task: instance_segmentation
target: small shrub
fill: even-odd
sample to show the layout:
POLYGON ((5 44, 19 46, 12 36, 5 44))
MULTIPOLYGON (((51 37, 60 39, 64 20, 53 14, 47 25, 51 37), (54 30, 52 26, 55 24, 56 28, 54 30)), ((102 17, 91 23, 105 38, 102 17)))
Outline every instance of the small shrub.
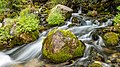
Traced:
POLYGON ((64 22, 65 18, 65 17, 62 16, 62 14, 58 12, 53 12, 55 13, 50 14, 47 19, 48 24, 53 25, 59 25, 64 22))
POLYGON ((33 14, 27 14, 29 15, 22 16, 20 17, 18 23, 17 21, 16 33, 23 33, 24 32, 25 33, 34 31, 38 29, 39 27, 38 28, 39 22, 39 21, 35 15, 33 14))
MULTIPOLYGON (((120 24, 120 13, 118 13, 114 18, 114 25, 120 24)), ((120 6, 118 6, 117 9, 120 10, 120 6)))

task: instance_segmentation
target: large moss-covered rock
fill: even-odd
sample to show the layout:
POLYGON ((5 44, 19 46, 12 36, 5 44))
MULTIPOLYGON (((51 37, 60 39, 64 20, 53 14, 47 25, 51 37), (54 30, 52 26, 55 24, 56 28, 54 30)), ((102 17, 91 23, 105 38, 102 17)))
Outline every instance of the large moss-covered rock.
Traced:
POLYGON ((64 62, 71 59, 72 58, 83 56, 84 50, 85 47, 83 43, 77 39, 77 38, 73 33, 68 30, 63 30, 55 29, 51 31, 50 31, 45 39, 43 43, 43 53, 42 51, 44 58, 50 59, 49 60, 52 62, 57 63, 64 62))
POLYGON ((65 22, 65 20, 70 13, 68 13, 74 11, 70 8, 66 6, 58 4, 59 5, 57 5, 51 9, 51 11, 46 21, 49 23, 47 24, 54 25, 60 25, 60 24, 65 22))
POLYGON ((119 40, 118 34, 113 32, 107 32, 109 33, 105 33, 103 37, 103 39, 104 39, 107 46, 116 46, 118 44, 119 40))

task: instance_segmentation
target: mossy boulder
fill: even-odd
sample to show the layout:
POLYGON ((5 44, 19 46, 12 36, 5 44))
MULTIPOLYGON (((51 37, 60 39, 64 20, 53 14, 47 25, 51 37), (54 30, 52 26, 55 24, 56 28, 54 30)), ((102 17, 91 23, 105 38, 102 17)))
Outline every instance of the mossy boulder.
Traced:
POLYGON ((84 50, 85 47, 83 43, 77 39, 77 38, 73 33, 68 30, 63 30, 55 29, 51 31, 50 31, 45 39, 43 43, 43 50, 42 54, 43 52, 43 57, 49 59, 51 62, 56 63, 64 62, 71 59, 72 58, 79 57, 83 56, 84 50))
POLYGON ((119 37, 117 33, 111 32, 107 32, 109 33, 105 33, 103 37, 104 41, 105 39, 106 46, 117 46, 119 41, 119 37))
POLYGON ((57 5, 51 9, 51 10, 49 14, 47 19, 45 20, 49 23, 47 24, 54 25, 59 25, 63 23, 65 23, 65 19, 67 19, 67 18, 70 14, 70 12, 74 11, 70 8, 66 6, 58 4, 59 5, 57 5))

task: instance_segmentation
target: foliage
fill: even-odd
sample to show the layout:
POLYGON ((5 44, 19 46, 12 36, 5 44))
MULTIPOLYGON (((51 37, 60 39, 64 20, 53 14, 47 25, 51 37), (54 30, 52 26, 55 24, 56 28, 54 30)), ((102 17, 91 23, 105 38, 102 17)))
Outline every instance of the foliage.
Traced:
POLYGON ((114 18, 115 23, 113 24, 115 25, 120 24, 120 14, 117 14, 114 18))
MULTIPOLYGON (((115 21, 114 25, 120 24, 120 13, 118 13, 114 18, 114 23, 115 21)), ((120 10, 120 6, 118 6, 117 9, 120 10)))
POLYGON ((27 15, 22 16, 18 19, 19 21, 17 23, 16 31, 17 33, 21 33, 24 32, 25 33, 34 31, 38 29, 39 20, 38 20, 34 14, 29 14, 27 15))
POLYGON ((9 28, 5 27, 1 27, 3 28, 0 28, 0 50, 8 47, 12 47, 12 45, 8 45, 8 41, 9 43, 11 39, 12 38, 14 37, 10 35, 10 31, 9 28))
POLYGON ((55 24, 60 25, 60 23, 63 23, 65 19, 62 15, 61 13, 56 12, 51 14, 50 14, 47 19, 48 24, 53 25, 57 25, 55 24))
POLYGON ((30 8, 26 8, 24 9, 20 12, 20 16, 24 16, 28 14, 30 14, 30 8))
POLYGON ((117 9, 120 10, 120 6, 118 6, 117 9))
POLYGON ((0 29, 0 40, 6 40, 10 38, 11 38, 10 32, 8 28, 3 27, 1 28, 0 29))
POLYGON ((6 10, 8 4, 7 1, 3 0, 0 0, 0 15, 3 15, 6 10))
POLYGON ((52 8, 49 15, 48 16, 47 20, 45 20, 49 23, 47 24, 54 25, 59 25, 64 22, 65 18, 62 13, 60 9, 55 6, 55 7, 52 8))
POLYGON ((8 2, 4 0, 0 0, 0 9, 2 9, 6 8, 8 3, 6 3, 8 2))

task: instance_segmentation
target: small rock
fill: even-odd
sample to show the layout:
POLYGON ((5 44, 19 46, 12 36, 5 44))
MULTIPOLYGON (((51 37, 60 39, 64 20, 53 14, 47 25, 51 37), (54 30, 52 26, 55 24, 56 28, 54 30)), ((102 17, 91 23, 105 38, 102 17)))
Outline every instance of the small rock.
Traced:
POLYGON ((97 11, 93 10, 94 11, 90 11, 86 14, 89 16, 92 16, 93 17, 97 16, 98 12, 97 14, 97 11))
POLYGON ((74 11, 70 8, 66 6, 58 4, 59 5, 57 5, 51 9, 51 10, 49 14, 47 19, 45 20, 49 23, 47 24, 54 25, 59 25, 65 23, 65 18, 66 20, 69 16, 70 17, 72 11, 74 11))
POLYGON ((72 58, 79 57, 83 55, 84 49, 85 47, 83 43, 77 39, 77 38, 73 33, 68 30, 63 30, 55 29, 51 31, 50 31, 47 36, 43 43, 43 48, 42 52, 43 50, 42 54, 43 52, 43 57, 50 60, 51 62, 58 63, 64 62, 71 59, 72 58))
POLYGON ((57 7, 55 8, 59 8, 64 11, 72 12, 74 10, 66 6, 59 4, 55 6, 57 7))

